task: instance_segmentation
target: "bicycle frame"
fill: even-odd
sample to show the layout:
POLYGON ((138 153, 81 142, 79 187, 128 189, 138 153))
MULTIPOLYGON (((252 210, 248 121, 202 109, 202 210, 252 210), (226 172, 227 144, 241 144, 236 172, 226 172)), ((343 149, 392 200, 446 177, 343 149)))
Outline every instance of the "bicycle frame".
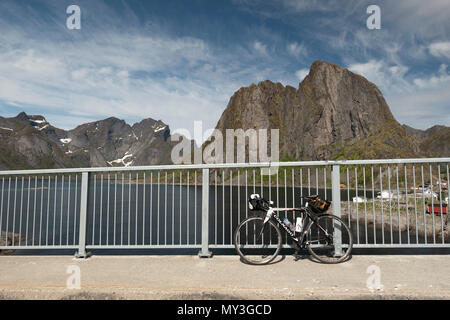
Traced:
MULTIPOLYGON (((267 211, 266 216, 263 223, 263 227, 261 228, 260 235, 261 235, 267 222, 272 218, 276 220, 278 224, 282 226, 283 228, 291 238, 299 247, 303 247, 305 245, 304 241, 307 231, 312 223, 316 220, 315 216, 307 206, 303 208, 274 208, 270 207, 267 211), (302 229, 300 235, 296 236, 295 232, 293 232, 281 221, 280 217, 276 213, 282 211, 287 211, 295 213, 296 212, 304 212, 306 215, 303 222, 302 229), (310 219, 310 223, 305 227, 306 221, 306 217, 310 219)), ((325 230, 319 225, 317 226, 320 228, 327 234, 326 230, 325 230)))

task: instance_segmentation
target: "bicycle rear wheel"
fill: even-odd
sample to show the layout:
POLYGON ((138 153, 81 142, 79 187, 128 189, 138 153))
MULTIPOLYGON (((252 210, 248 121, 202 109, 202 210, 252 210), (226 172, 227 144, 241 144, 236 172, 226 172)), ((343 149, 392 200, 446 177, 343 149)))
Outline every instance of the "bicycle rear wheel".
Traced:
POLYGON ((345 261, 350 255, 353 245, 352 235, 347 225, 339 218, 332 215, 325 214, 317 217, 316 223, 312 221, 308 227, 306 238, 308 251, 313 257, 323 263, 339 263, 345 261))
POLYGON ((245 263, 258 265, 267 264, 274 260, 280 251, 282 243, 281 233, 277 225, 270 220, 263 226, 264 218, 258 217, 251 217, 242 221, 236 229, 234 235, 234 242, 236 251, 245 263))

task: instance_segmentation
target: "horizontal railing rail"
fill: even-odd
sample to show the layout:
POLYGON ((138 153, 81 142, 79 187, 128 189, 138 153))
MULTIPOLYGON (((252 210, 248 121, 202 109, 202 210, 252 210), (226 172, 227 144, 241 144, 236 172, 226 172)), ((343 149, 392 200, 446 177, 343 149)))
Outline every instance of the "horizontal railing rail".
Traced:
MULTIPOLYGON (((247 200, 252 192, 274 201, 277 207, 296 207, 304 205, 301 195, 317 194, 333 202, 330 211, 347 222, 353 234, 355 247, 368 248, 394 248, 450 247, 448 224, 448 187, 450 158, 418 158, 410 159, 354 160, 176 165, 94 168, 77 168, 0 171, 0 249, 78 249, 78 255, 84 257, 89 249, 146 248, 200 249, 200 256, 211 256, 210 249, 233 248, 233 231, 240 221, 255 212, 249 212, 247 200)), ((282 216, 295 219, 291 212, 281 212, 282 216)), ((284 246, 289 247, 291 242, 283 237, 284 246)))

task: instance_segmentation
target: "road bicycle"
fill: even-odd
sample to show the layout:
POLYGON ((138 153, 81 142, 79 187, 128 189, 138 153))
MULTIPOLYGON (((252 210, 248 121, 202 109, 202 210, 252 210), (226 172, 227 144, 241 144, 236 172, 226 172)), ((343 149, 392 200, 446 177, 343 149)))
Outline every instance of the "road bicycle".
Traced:
POLYGON ((249 209, 254 212, 263 212, 266 216, 258 214, 248 217, 239 224, 234 233, 234 242, 236 251, 245 263, 257 265, 267 264, 273 261, 279 253, 283 245, 283 241, 280 226, 286 233, 285 245, 289 242, 294 247, 296 257, 300 250, 306 248, 312 258, 324 263, 339 263, 347 260, 352 252, 353 240, 349 227, 338 217, 325 213, 332 202, 320 199, 317 195, 302 197, 306 202, 304 207, 298 208, 280 208, 272 207, 274 202, 263 199, 257 194, 252 194, 248 202, 249 209), (278 213, 283 211, 301 215, 296 219, 295 228, 284 216, 282 220, 278 213))

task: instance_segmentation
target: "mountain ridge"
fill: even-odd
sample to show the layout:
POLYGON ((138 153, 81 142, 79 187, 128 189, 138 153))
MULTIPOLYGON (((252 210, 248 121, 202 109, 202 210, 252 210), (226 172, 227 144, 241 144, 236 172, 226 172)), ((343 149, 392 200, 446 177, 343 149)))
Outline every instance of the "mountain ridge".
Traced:
MULTIPOLYGON (((239 89, 232 95, 215 128, 225 133, 225 129, 279 129, 280 149, 280 160, 323 160, 434 157, 450 156, 450 127, 437 125, 425 130, 420 130, 398 123, 378 87, 367 79, 335 64, 318 60, 311 65, 310 72, 296 88, 267 80, 239 89)), ((41 115, 31 115, 21 112, 16 117, 6 118, 0 116, 0 169, 8 169, 117 166, 171 164, 171 150, 179 142, 172 142, 169 126, 161 120, 144 119, 131 125, 115 117, 85 123, 67 131, 54 127, 41 115)), ((191 146, 195 144, 190 140, 191 146)))

